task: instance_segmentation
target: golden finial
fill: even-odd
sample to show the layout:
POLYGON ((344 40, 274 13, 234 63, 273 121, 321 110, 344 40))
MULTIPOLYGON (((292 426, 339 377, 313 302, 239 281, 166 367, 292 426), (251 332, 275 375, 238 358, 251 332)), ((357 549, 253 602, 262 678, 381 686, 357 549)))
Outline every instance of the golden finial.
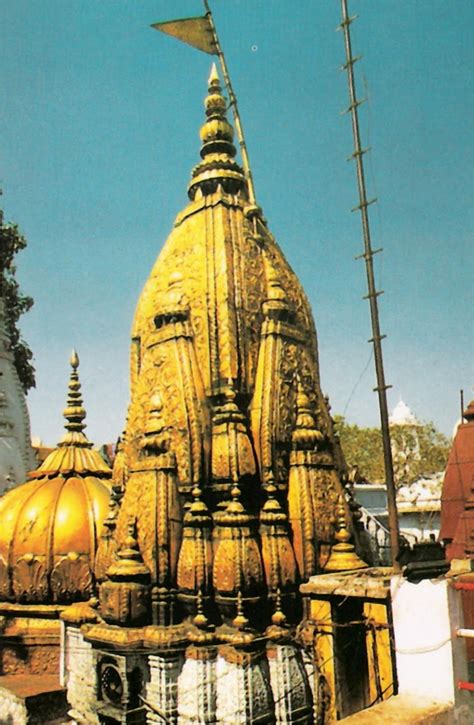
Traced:
POLYGON ((79 364, 80 361, 77 353, 75 349, 73 348, 70 359, 70 364, 74 371, 78 368, 79 364))
POLYGON ((70 363, 72 370, 68 385, 68 394, 66 406, 63 412, 64 417, 66 421, 65 426, 67 432, 61 441, 60 445, 77 444, 91 446, 83 432, 86 427, 84 421, 86 414, 82 399, 81 386, 78 373, 79 359, 77 352, 73 349, 70 359, 70 363))
POLYGON ((336 510, 336 529, 335 538, 337 542, 332 548, 330 556, 324 568, 324 572, 332 572, 343 571, 367 568, 368 566, 356 553, 354 545, 350 543, 351 535, 347 528, 346 509, 342 493, 339 498, 336 510))
POLYGON ((213 85, 220 85, 220 81, 217 69, 217 67, 215 62, 213 62, 211 67, 210 76, 209 74, 208 85, 210 89, 213 85))
POLYGON ((197 612, 193 620, 193 624, 200 629, 204 629, 208 626, 209 622, 208 618, 204 614, 202 589, 200 589, 197 596, 197 612))
POLYGON ((215 192, 220 185, 226 193, 237 193, 246 189, 246 180, 242 169, 235 160, 236 149, 233 143, 234 130, 226 115, 227 107, 227 101, 223 95, 220 82, 215 64, 213 64, 209 78, 208 93, 205 99, 205 106, 206 120, 200 131, 202 146, 200 153, 202 161, 194 168, 188 190, 189 197, 194 200, 198 192, 204 195, 215 192))
POLYGON ((281 591, 279 587, 276 592, 275 609, 271 618, 273 624, 279 627, 284 627, 287 620, 286 616, 282 610, 281 591))
POLYGON ((241 591, 239 589, 237 596, 237 613, 231 624, 239 630, 243 630, 247 628, 249 624, 249 619, 245 616, 243 608, 243 599, 241 591))

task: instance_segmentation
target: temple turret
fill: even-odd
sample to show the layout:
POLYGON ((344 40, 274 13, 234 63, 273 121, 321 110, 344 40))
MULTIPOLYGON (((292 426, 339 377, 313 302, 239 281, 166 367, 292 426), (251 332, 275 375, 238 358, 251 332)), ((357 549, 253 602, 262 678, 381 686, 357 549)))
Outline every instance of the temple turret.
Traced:
POLYGON ((29 474, 30 480, 0 498, 0 598, 37 603, 67 602, 90 597, 94 590, 94 564, 102 523, 107 511, 110 490, 108 482, 112 472, 84 433, 86 412, 83 406, 78 371, 79 359, 74 351, 70 360, 72 369, 69 382, 67 404, 64 410, 65 432, 58 446, 47 457, 39 468, 29 474))
MULTIPOLYGON (((256 206, 249 204, 246 176, 236 160, 233 133, 217 73, 213 65, 205 101, 206 120, 201 130, 201 160, 194 169, 188 191, 190 202, 178 216, 139 299, 132 328, 131 369, 131 398, 120 463, 124 492, 117 514, 112 502, 100 565, 102 618, 107 620, 82 633, 84 647, 91 643, 99 672, 109 670, 111 646, 120 665, 124 692, 131 687, 129 675, 133 668, 151 672, 144 698, 171 722, 311 722, 312 697, 300 650, 289 632, 300 621, 302 606, 298 583, 319 572, 327 561, 334 538, 337 507, 344 491, 328 405, 321 391, 315 327, 307 298, 256 206), (111 563, 103 580, 107 555, 138 562, 138 552, 150 582, 130 580, 129 599, 122 563, 111 563), (141 620, 131 612, 137 584, 143 597, 151 596, 151 607, 141 620), (143 654, 139 664, 130 644, 141 641, 143 654), (135 521, 134 545, 130 544, 129 521, 135 521)), ((103 711, 123 722, 131 706, 103 693, 103 711)))

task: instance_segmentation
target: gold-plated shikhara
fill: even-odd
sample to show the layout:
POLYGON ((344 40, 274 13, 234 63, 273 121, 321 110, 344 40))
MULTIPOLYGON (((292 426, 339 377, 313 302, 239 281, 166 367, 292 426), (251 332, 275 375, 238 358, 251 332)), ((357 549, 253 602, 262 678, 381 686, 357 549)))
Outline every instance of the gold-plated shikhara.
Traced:
MULTIPOLYGON (((130 520, 136 521, 138 546, 151 578, 152 622, 168 626, 187 613, 200 621, 222 618, 230 624, 241 612, 241 618, 271 618, 273 611, 283 618, 297 595, 299 582, 320 571, 327 560, 334 533, 335 512, 342 493, 340 455, 328 408, 320 388, 316 333, 308 301, 299 282, 263 221, 260 210, 249 202, 247 178, 235 158, 236 151, 217 72, 213 66, 205 106, 206 119, 201 131, 201 160, 194 169, 188 189, 190 202, 178 217, 138 302, 132 333, 131 368, 131 399, 120 467, 126 474, 123 499, 113 524, 111 553, 124 548, 130 520)), ((101 577, 113 559, 101 558, 101 577)))
POLYGON ((79 359, 74 351, 71 358, 72 371, 70 377, 67 405, 64 411, 66 431, 57 448, 50 453, 40 467, 29 475, 31 480, 7 493, 0 501, 0 600, 15 600, 28 603, 59 603, 91 597, 94 585, 93 567, 103 520, 107 512, 110 491, 109 482, 112 472, 84 434, 86 412, 83 406, 78 373, 79 359))

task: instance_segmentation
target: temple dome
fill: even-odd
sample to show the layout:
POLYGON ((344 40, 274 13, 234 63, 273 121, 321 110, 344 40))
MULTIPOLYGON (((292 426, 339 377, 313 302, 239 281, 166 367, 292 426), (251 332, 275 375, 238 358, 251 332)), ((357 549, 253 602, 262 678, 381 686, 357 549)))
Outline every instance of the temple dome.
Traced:
POLYGON ((39 603, 66 602, 90 597, 93 590, 93 565, 103 522, 108 510, 110 469, 83 433, 85 413, 82 403, 77 368, 80 360, 74 352, 71 360, 72 372, 70 377, 68 402, 64 413, 66 420, 66 432, 56 449, 52 451, 39 468, 29 474, 31 480, 4 495, 0 500, 0 598, 24 602, 39 603))
POLYGON ((416 417, 411 410, 406 404, 403 400, 400 400, 394 408, 389 418, 390 425, 405 425, 412 426, 419 425, 419 422, 416 417))

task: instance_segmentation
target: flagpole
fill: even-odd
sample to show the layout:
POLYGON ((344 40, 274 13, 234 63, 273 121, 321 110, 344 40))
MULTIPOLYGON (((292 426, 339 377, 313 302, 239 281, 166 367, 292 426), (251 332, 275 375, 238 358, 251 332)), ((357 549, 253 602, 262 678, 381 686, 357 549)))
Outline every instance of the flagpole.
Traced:
POLYGON ((225 58, 223 51, 221 47, 208 0, 203 0, 213 37, 213 39, 219 59, 222 72, 229 97, 230 105, 232 106, 235 125, 238 140, 240 147, 244 172, 247 178, 249 203, 256 206, 256 200, 255 191, 245 139, 242 125, 238 108, 237 99, 233 89, 225 58))
POLYGON ((348 0, 341 0, 342 16, 341 26, 344 35, 346 58, 346 62, 343 67, 347 72, 350 103, 348 110, 351 114, 354 146, 352 157, 356 163, 359 203, 353 210, 361 213, 364 248, 364 252, 358 258, 365 259, 368 293, 365 298, 369 300, 372 329, 372 337, 370 341, 373 345, 377 385, 374 389, 378 394, 383 447, 390 535, 390 541, 393 569, 400 571, 398 556, 400 551, 398 515, 390 435, 387 396, 386 390, 391 387, 385 381, 382 347, 382 339, 386 336, 381 334, 377 298, 383 292, 376 290, 373 262, 374 255, 382 249, 372 250, 368 208, 371 202, 367 200, 363 157, 367 150, 362 148, 358 112, 358 106, 363 102, 357 99, 354 72, 354 65, 358 59, 353 56, 350 27, 355 18, 349 16, 347 4, 348 0))

